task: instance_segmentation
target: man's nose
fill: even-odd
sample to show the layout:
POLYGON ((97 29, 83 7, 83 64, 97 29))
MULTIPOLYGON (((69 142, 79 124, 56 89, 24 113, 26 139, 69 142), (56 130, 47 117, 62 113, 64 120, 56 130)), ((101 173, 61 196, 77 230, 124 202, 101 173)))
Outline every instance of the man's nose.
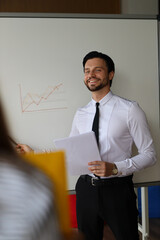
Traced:
POLYGON ((88 78, 89 77, 90 78, 95 77, 95 72, 94 71, 90 71, 88 78))

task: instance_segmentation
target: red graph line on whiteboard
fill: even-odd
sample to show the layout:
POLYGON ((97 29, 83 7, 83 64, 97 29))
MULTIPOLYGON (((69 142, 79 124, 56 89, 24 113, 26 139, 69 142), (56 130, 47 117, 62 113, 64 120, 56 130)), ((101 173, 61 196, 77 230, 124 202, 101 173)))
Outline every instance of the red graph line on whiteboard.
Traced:
POLYGON ((26 110, 33 104, 39 106, 43 99, 43 101, 45 101, 57 90, 62 86, 62 83, 54 87, 50 87, 49 89, 49 93, 46 89, 46 92, 43 93, 42 96, 37 95, 39 94, 34 94, 34 95, 37 99, 37 101, 34 99, 32 94, 31 93, 27 93, 27 94, 24 100, 22 102, 22 94, 21 85, 19 85, 20 91, 20 96, 21 106, 22 112, 31 112, 40 111, 56 109, 66 109, 66 107, 60 108, 54 108, 44 109, 30 110, 26 110), (28 100, 26 99, 29 99, 29 103, 24 107, 24 105, 28 100))

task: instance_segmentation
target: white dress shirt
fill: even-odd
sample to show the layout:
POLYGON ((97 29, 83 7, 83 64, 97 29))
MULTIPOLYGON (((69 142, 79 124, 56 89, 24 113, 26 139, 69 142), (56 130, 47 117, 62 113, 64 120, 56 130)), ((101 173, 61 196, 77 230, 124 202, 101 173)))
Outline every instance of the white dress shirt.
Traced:
MULTIPOLYGON (((142 109, 138 105, 135 101, 131 101, 127 100, 115 95, 110 91, 104 98, 100 100, 99 111, 100 111, 99 128, 99 148, 102 161, 110 162, 111 163, 115 163, 118 169, 118 176, 122 176, 131 175, 133 172, 138 171, 152 165, 156 162, 156 156, 151 135, 149 129, 145 115, 142 109), (138 149, 138 154, 132 158, 132 147, 133 141, 138 149)), ((96 109, 96 102, 92 99, 86 106, 78 109, 75 115, 73 122, 71 131, 70 136, 73 136, 91 131, 92 131, 92 125, 96 109)), ((92 159, 88 160, 92 162, 92 159)))

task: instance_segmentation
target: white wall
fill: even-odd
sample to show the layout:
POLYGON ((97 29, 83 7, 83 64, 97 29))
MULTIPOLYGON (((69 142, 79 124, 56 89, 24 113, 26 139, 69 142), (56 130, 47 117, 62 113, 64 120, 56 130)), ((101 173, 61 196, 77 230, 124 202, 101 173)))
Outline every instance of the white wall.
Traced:
POLYGON ((121 6, 122 14, 136 14, 157 15, 158 13, 158 0, 121 0, 121 6))

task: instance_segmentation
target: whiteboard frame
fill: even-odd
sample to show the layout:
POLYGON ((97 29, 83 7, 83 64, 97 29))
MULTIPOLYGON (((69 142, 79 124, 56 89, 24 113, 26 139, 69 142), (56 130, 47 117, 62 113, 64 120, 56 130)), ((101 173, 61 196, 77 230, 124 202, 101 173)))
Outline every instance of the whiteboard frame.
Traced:
POLYGON ((99 19, 156 19, 159 17, 156 15, 150 15, 126 14, 80 14, 74 13, 76 14, 66 13, 35 13, 15 12, 0 12, 0 17, 15 18, 13 17, 26 18, 76 18, 99 19))

